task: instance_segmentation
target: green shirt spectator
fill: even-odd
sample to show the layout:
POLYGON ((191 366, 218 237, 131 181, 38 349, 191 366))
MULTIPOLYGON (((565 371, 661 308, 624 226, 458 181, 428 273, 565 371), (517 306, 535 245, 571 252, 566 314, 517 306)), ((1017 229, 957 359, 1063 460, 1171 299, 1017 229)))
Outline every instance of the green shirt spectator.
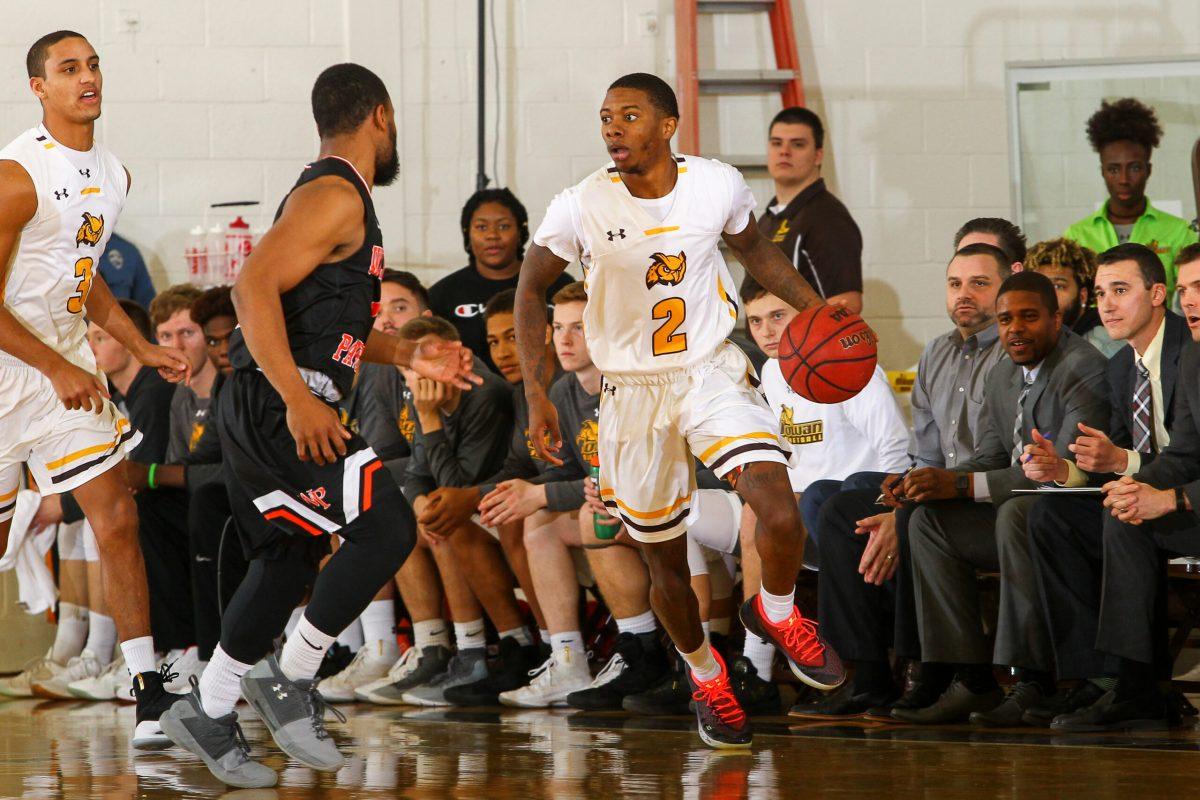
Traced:
POLYGON ((1143 244, 1153 249, 1162 261, 1166 270, 1168 297, 1173 297, 1176 279, 1175 259, 1181 249, 1199 240, 1197 234, 1185 220, 1153 207, 1147 197, 1144 212, 1133 224, 1127 239, 1122 239, 1116 227, 1109 218, 1107 201, 1095 213, 1076 222, 1067 228, 1063 235, 1098 254, 1127 241, 1143 244))

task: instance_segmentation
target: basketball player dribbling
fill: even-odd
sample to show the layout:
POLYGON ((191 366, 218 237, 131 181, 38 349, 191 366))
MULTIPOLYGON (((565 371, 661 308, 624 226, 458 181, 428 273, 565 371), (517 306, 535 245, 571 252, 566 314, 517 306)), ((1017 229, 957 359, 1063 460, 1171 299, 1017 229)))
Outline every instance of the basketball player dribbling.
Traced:
POLYGON ((580 259, 586 275, 585 333, 591 354, 605 376, 600 409, 600 498, 640 544, 651 572, 651 605, 688 665, 700 737, 713 748, 748 747, 752 728, 732 692, 725 665, 705 637, 689 582, 684 535, 695 485, 693 455, 732 484, 757 515, 756 541, 763 565, 762 590, 740 610, 745 626, 780 649, 796 676, 814 688, 833 689, 845 680, 841 660, 794 606, 794 590, 803 552, 803 528, 791 492, 786 468, 791 452, 756 384, 749 360, 727 340, 738 314, 731 277, 717 246, 723 238, 762 286, 798 310, 823 303, 782 253, 759 233, 752 213, 756 202, 738 171, 722 162, 672 154, 670 143, 680 117, 674 92, 657 76, 636 72, 612 83, 600 109, 601 132, 612 162, 553 200, 521 270, 516 307, 518 336, 529 406, 529 436, 539 455, 556 464, 561 438, 556 413, 543 388, 545 309, 541 294, 572 260, 580 259))
POLYGON ((130 189, 131 178, 119 160, 94 140, 94 125, 101 112, 102 77, 97 54, 82 34, 62 30, 40 38, 27 53, 29 85, 43 107, 43 123, 21 134, 0 153, 0 324, 0 550, 7 542, 21 471, 27 465, 43 494, 73 491, 96 535, 104 576, 104 594, 116 626, 138 704, 133 745, 142 749, 170 745, 159 729, 159 716, 176 697, 164 691, 150 632, 146 574, 137 534, 137 511, 124 476, 124 454, 141 438, 113 403, 86 340, 86 316, 123 345, 140 361, 175 382, 188 379, 189 367, 182 352, 148 343, 121 309, 97 269, 130 189))

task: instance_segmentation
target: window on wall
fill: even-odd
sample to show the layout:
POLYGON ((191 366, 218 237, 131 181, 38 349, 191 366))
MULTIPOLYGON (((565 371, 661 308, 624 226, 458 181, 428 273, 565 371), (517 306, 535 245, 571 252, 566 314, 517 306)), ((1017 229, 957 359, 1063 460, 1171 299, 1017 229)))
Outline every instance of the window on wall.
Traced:
POLYGON ((1192 151, 1200 132, 1200 58, 1177 59, 1014 63, 1007 65, 1007 77, 1011 191, 1015 216, 1031 242, 1059 236, 1069 224, 1095 211, 1108 198, 1097 157, 1086 137, 1086 122, 1104 101, 1131 96, 1154 108, 1164 135, 1154 155, 1146 194, 1155 207, 1192 221, 1197 215, 1191 163, 1192 151))

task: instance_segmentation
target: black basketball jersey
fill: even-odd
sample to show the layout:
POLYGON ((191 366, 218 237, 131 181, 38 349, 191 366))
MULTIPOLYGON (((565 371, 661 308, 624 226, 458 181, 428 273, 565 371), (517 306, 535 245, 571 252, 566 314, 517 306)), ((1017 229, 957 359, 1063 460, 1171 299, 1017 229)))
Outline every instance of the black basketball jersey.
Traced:
MULTIPOLYGON (((327 157, 308 165, 291 191, 315 179, 328 175, 340 176, 357 188, 364 206, 364 237, 362 245, 355 253, 340 261, 321 264, 281 298, 288 341, 297 366, 327 374, 344 398, 348 396, 379 306, 381 281, 384 269, 382 236, 368 186, 350 162, 338 157, 327 157)), ((234 369, 257 369, 239 328, 230 338, 229 357, 234 369)), ((286 196, 274 218, 279 219, 287 200, 286 196)))

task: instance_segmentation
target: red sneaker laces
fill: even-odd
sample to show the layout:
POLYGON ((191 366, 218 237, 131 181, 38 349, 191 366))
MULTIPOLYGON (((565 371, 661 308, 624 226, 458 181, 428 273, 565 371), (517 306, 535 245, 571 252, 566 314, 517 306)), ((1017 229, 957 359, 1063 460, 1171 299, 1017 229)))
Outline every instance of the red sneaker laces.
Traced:
POLYGON ((733 693, 729 683, 727 674, 723 674, 709 682, 700 683, 693 695, 693 699, 697 702, 707 704, 724 724, 738 727, 745 719, 745 714, 733 693))
POLYGON ((782 632, 783 641, 789 652, 798 654, 800 659, 805 662, 812 662, 817 660, 823 655, 825 648, 817 634, 817 623, 802 616, 798 610, 794 610, 787 620, 777 624, 770 623, 782 632))

